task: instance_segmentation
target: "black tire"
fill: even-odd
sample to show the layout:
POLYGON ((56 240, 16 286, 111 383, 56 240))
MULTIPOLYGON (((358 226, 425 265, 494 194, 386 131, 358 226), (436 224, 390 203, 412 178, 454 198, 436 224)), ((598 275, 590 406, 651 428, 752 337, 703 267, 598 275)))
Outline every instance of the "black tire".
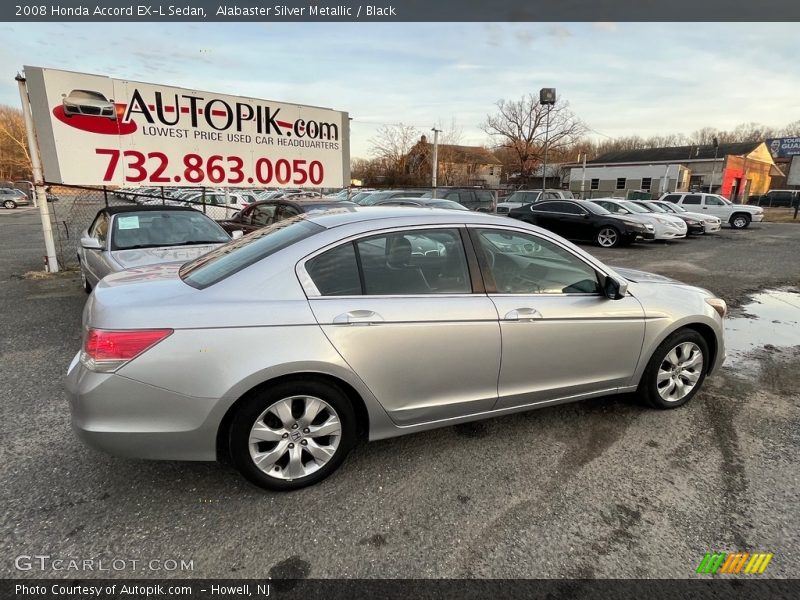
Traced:
POLYGON ((751 218, 748 214, 744 213, 734 213, 731 217, 729 221, 732 228, 739 229, 743 229, 749 226, 751 218))
POLYGON ((257 486, 273 491, 291 491, 315 484, 332 474, 342 463, 357 440, 357 422, 354 410, 350 401, 342 390, 333 385, 319 381, 311 380, 306 381, 296 380, 281 383, 261 390, 245 400, 234 415, 229 431, 229 451, 232 462, 244 477, 257 486), (277 402, 294 396, 310 396, 324 401, 335 411, 341 426, 341 432, 338 445, 332 457, 324 465, 314 472, 306 476, 294 479, 282 479, 269 475, 257 466, 250 454, 250 438, 251 430, 261 414, 277 402))
POLYGON ((606 248, 612 248, 620 246, 623 240, 622 234, 620 232, 616 227, 609 225, 605 225, 600 227, 599 227, 595 234, 594 241, 598 246, 606 248))
POLYGON ((9 209, 13 209, 17 208, 17 203, 10 199, 3 202, 3 204, 4 208, 9 209))
POLYGON ((705 339, 697 332, 691 329, 681 329, 671 334, 660 344, 651 357, 643 374, 637 391, 638 395, 652 407, 660 409, 672 409, 683 405, 690 401, 702 386, 709 366, 710 353, 705 339), (696 345, 702 354, 703 363, 699 373, 699 377, 691 390, 684 396, 677 400, 667 401, 660 395, 658 387, 658 375, 662 364, 667 364, 667 356, 677 346, 688 342, 696 345))

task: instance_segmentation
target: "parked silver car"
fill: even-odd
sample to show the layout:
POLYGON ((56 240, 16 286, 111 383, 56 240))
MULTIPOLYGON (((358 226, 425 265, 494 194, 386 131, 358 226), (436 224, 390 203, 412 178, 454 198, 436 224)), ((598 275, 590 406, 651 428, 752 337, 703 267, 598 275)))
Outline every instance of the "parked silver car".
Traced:
POLYGON ((557 235, 523 222, 474 212, 438 209, 350 207, 331 212, 305 214, 262 229, 186 264, 145 267, 105 277, 84 306, 84 346, 70 364, 66 380, 75 432, 89 445, 117 455, 152 459, 211 460, 227 456, 253 484, 284 491, 318 482, 336 469, 359 437, 379 439, 581 399, 636 391, 653 406, 664 409, 682 406, 698 392, 706 376, 724 362, 723 323, 726 303, 707 291, 652 274, 611 268, 557 235))
POLYGON ((193 208, 157 205, 153 206, 122 206, 108 207, 100 210, 89 228, 82 233, 78 255, 82 286, 88 293, 105 276, 128 268, 167 262, 185 262, 206 253, 220 245, 228 242, 232 239, 216 222, 193 208))

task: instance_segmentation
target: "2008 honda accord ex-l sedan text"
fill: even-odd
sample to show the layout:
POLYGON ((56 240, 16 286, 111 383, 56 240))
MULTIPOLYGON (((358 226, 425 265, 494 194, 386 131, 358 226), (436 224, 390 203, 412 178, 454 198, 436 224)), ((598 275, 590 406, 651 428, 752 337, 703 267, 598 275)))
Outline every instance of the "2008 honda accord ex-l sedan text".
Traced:
POLYGON ((314 483, 333 473, 359 438, 378 439, 595 396, 636 391, 655 408, 679 407, 696 395, 706 375, 724 361, 723 326, 726 302, 703 290, 643 272, 613 270, 562 238, 529 224, 493 215, 435 209, 351 207, 294 218, 257 231, 185 264, 143 267, 107 276, 96 287, 85 305, 83 348, 70 365, 67 380, 74 429, 87 444, 117 455, 155 459, 231 460, 250 481, 266 488, 286 491, 314 483))

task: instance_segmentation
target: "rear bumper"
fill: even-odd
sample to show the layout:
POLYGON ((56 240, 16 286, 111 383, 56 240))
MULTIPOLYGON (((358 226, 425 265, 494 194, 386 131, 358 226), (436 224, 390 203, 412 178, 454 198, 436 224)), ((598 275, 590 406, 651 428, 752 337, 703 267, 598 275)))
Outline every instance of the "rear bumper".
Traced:
POLYGON ((95 373, 83 367, 77 354, 68 369, 65 384, 70 406, 72 428, 78 437, 89 446, 113 455, 132 458, 178 460, 215 460, 218 419, 214 417, 214 408, 218 405, 219 399, 189 397, 115 374, 95 373))

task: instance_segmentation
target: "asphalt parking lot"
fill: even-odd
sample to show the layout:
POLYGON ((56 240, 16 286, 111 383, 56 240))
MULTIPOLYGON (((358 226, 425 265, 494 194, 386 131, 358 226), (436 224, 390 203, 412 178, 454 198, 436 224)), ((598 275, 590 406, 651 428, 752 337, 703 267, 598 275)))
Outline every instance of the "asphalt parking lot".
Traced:
MULTIPOLYGON (((43 244, 35 210, 0 213, 0 235, 5 250, 0 257, 0 432, 0 576, 93 577, 110 573, 16 570, 17 556, 40 554, 69 559, 192 560, 193 569, 169 574, 196 577, 335 577, 690 578, 706 552, 747 550, 775 553, 766 576, 800 578, 800 346, 770 340, 769 329, 791 330, 792 312, 760 321, 752 300, 759 291, 800 287, 800 225, 769 223, 668 244, 639 244, 627 249, 587 249, 609 263, 656 272, 715 291, 733 307, 732 323, 754 322, 751 345, 731 348, 732 362, 711 378, 691 404, 671 412, 643 408, 631 397, 605 398, 362 445, 336 474, 319 485, 289 494, 273 494, 251 487, 231 468, 215 464, 133 461, 106 456, 83 446, 72 434, 61 380, 80 342, 80 314, 85 298, 75 272, 40 278, 24 275, 42 268, 43 244)), ((111 575, 161 578, 165 571, 143 570, 141 564, 111 575)))

